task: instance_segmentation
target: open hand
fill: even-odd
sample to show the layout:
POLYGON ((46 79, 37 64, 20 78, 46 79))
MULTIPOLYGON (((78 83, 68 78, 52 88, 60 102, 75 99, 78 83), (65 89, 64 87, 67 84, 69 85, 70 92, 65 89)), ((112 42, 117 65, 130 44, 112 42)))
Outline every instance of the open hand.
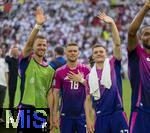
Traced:
POLYGON ((80 82, 83 76, 82 75, 78 70, 78 73, 77 74, 73 72, 70 71, 68 75, 67 75, 70 81, 71 80, 76 82, 80 82))
POLYGON ((99 12, 97 16, 99 19, 104 21, 105 22, 110 24, 114 22, 114 21, 111 17, 107 16, 104 12, 99 12))
POLYGON ((37 7, 35 14, 36 16, 36 23, 41 25, 46 21, 46 17, 44 15, 43 9, 41 7, 37 7))
POLYGON ((94 133, 94 124, 91 120, 87 120, 86 122, 87 126, 86 124, 87 128, 88 133, 94 133))
POLYGON ((145 4, 150 10, 150 0, 146 0, 145 3, 145 4))

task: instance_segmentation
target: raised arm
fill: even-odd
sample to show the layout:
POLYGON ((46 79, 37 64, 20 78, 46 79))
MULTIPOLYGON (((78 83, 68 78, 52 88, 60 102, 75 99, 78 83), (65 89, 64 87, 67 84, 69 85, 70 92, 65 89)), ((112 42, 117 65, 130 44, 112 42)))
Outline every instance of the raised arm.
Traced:
POLYGON ((105 14, 104 11, 102 14, 100 11, 97 17, 101 20, 102 20, 107 23, 111 25, 112 32, 113 42, 114 43, 113 48, 113 52, 114 56, 118 59, 121 59, 121 50, 120 46, 121 48, 121 43, 119 33, 115 23, 113 19, 105 14))
POLYGON ((137 32, 144 18, 144 17, 149 10, 150 8, 150 0, 146 0, 144 6, 142 8, 135 17, 132 22, 129 28, 128 35, 128 50, 131 51, 135 49, 136 48, 137 40, 137 32))
POLYGON ((39 6, 36 10, 35 15, 36 19, 36 23, 33 29, 32 28, 32 32, 31 32, 27 41, 24 48, 22 54, 23 54, 23 58, 24 57, 30 56, 29 55, 32 51, 34 40, 35 39, 38 32, 42 26, 46 19, 43 13, 43 11, 39 6))

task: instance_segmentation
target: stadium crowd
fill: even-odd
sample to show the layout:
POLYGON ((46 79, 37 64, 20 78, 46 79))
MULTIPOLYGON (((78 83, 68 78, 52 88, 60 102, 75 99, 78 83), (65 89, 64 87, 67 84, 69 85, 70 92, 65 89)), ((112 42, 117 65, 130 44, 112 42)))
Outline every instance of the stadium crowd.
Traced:
MULTIPOLYGON (((8 14, 1 10, 0 15, 1 13, 0 22, 1 20, 0 29, 0 43, 5 54, 13 44, 17 44, 21 50, 25 43, 35 21, 33 18, 34 14, 34 10, 39 4, 43 8, 47 15, 47 20, 42 29, 41 33, 45 35, 48 41, 49 45, 48 51, 47 53, 48 61, 52 60, 53 55, 53 51, 56 46, 65 46, 69 42, 74 41, 72 42, 77 42, 81 50, 80 59, 81 62, 86 63, 88 62, 88 58, 91 54, 91 49, 92 45, 98 43, 103 45, 108 48, 108 52, 111 56, 112 50, 112 41, 110 33, 110 29, 108 25, 106 25, 98 20, 95 16, 99 10, 103 11, 115 19, 117 26, 119 30, 121 39, 122 47, 122 67, 123 73, 127 73, 127 58, 126 54, 127 36, 127 31, 130 23, 133 18, 137 12, 144 2, 144 0, 131 2, 133 1, 126 2, 123 4, 116 3, 116 4, 111 3, 110 0, 78 0, 74 1, 70 0, 57 0, 59 1, 50 0, 40 1, 42 0, 31 1, 33 0, 20 1, 20 2, 13 0, 9 9, 8 14)), ((144 20, 144 24, 148 24, 149 16, 144 20)))

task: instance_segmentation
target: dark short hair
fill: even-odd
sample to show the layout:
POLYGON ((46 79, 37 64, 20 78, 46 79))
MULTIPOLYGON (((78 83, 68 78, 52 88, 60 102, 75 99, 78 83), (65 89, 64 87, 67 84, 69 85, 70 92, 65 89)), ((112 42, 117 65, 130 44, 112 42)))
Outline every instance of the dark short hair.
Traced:
POLYGON ((103 48, 107 51, 105 46, 99 44, 95 44, 94 46, 93 44, 92 50, 93 52, 94 48, 101 47, 103 48))
POLYGON ((64 55, 64 48, 60 46, 57 47, 53 50, 59 55, 64 55))
POLYGON ((77 43, 73 42, 71 42, 67 44, 66 47, 72 46, 76 46, 79 47, 77 43))

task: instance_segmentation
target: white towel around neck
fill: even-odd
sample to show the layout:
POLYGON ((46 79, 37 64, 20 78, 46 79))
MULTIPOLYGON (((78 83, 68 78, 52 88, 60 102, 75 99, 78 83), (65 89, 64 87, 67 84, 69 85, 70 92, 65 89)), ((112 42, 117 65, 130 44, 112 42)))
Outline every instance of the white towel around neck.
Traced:
MULTIPOLYGON (((96 100, 100 99, 101 96, 99 86, 99 81, 96 68, 96 64, 95 63, 91 70, 89 76, 89 80, 90 94, 95 97, 93 98, 96 100)), ((104 86, 105 88, 110 89, 110 88, 112 84, 111 77, 111 73, 109 60, 107 57, 104 62, 102 73, 102 75, 101 79, 100 84, 104 86)))

